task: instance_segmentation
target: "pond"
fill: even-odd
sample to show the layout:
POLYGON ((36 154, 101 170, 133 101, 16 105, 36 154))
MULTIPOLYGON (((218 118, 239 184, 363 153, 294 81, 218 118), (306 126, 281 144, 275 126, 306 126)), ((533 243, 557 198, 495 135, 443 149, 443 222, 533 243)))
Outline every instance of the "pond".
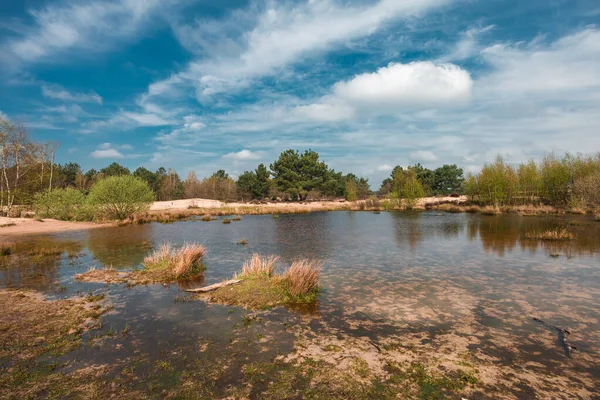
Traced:
POLYGON ((136 397, 211 398, 383 398, 391 393, 386 388, 373 392, 376 380, 389 374, 393 365, 403 370, 405 379, 412 382, 401 395, 424 398, 546 398, 600 398, 600 376, 600 223, 587 216, 524 217, 517 215, 491 216, 427 212, 326 212, 300 215, 248 216, 230 224, 189 220, 166 224, 150 224, 17 238, 14 257, 36 248, 57 248, 63 255, 51 257, 22 256, 0 265, 0 284, 4 287, 40 291, 52 299, 68 298, 81 293, 104 293, 114 309, 103 316, 101 328, 84 333, 82 346, 56 360, 64 374, 93 369, 100 372, 92 378, 98 392, 136 397), (242 308, 211 304, 192 298, 184 289, 218 282, 232 276, 253 253, 279 256, 283 266, 302 256, 323 260, 321 284, 324 289, 314 307, 251 312, 242 308), (74 278, 92 267, 139 268, 150 249, 164 243, 200 242, 207 247, 204 279, 178 284, 131 287, 77 282, 74 278), (337 388, 325 379, 318 380, 319 366, 354 368, 360 378, 348 388, 337 388), (527 239, 525 234, 564 226, 577 235, 571 242, 550 242, 527 239), (532 316, 571 331, 568 342, 577 347, 570 358, 557 339, 557 332, 533 320, 532 316), (462 385, 443 387, 445 381, 419 375, 417 367, 454 377, 458 367, 463 371, 462 385), (317 373, 309 376, 300 372, 311 368, 317 373), (236 244, 244 237, 246 246, 236 244))

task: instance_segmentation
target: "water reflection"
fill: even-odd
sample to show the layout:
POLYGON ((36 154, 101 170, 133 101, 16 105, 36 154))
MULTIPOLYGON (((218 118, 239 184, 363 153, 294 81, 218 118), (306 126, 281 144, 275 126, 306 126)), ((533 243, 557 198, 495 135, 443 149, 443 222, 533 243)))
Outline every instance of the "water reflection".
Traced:
POLYGON ((13 244, 14 254, 7 256, 0 257, 0 283, 3 287, 35 289, 46 291, 54 290, 59 285, 60 275, 60 270, 69 265, 73 264, 75 259, 81 256, 84 245, 81 241, 59 240, 47 237, 34 240, 20 240, 13 244))
POLYGON ((90 230, 88 233, 87 247, 98 262, 104 266, 123 267, 133 267, 142 264, 144 258, 148 253, 152 245, 150 241, 152 236, 153 228, 149 223, 142 225, 133 225, 119 228, 90 230))

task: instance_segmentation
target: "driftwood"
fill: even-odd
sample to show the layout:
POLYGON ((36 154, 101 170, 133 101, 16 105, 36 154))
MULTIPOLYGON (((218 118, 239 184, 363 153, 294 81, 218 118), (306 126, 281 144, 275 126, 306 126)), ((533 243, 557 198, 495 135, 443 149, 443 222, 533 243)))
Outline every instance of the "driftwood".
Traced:
POLYGON ((563 347, 567 356, 571 358, 572 354, 572 350, 578 349, 574 346, 571 346, 568 342, 568 336, 572 333, 567 329, 560 328, 549 324, 539 319, 534 317, 533 320, 541 324, 558 332, 558 337, 559 341, 563 347))
POLYGON ((222 287, 238 284, 243 281, 241 280, 243 279, 234 279, 226 281, 225 281, 211 285, 199 288, 186 290, 187 292, 204 293, 208 292, 213 291, 222 287))

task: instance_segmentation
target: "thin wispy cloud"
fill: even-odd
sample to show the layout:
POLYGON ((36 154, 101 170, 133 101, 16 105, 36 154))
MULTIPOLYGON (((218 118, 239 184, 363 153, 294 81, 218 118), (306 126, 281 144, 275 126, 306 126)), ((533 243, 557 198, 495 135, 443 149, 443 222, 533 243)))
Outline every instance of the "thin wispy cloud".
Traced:
POLYGON ((96 93, 92 91, 88 93, 72 93, 57 85, 52 86, 46 85, 42 85, 42 93, 44 97, 52 99, 60 100, 65 102, 86 103, 93 103, 102 104, 103 100, 101 96, 96 93))

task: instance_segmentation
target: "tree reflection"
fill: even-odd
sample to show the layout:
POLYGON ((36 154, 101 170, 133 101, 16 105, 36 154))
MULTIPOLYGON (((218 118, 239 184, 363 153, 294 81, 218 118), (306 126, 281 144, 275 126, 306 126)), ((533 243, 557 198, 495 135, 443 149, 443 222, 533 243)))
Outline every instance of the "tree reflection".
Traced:
POLYGON ((144 258, 151 249, 150 241, 152 229, 151 223, 142 225, 134 225, 120 228, 100 229, 90 230, 88 239, 87 246, 95 259, 105 266, 122 267, 133 267, 142 264, 144 258))

